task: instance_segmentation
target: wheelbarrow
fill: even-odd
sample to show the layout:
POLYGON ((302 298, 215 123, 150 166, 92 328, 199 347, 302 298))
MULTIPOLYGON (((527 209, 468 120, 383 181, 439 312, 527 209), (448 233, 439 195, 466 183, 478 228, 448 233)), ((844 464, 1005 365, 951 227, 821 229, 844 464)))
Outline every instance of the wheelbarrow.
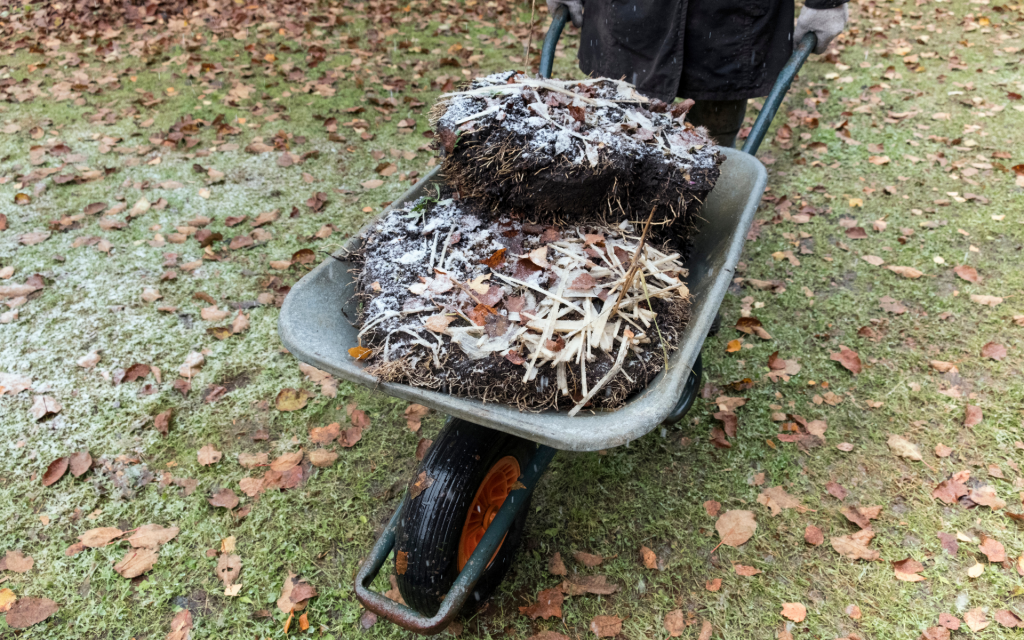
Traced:
MULTIPOLYGON (((404 498, 354 579, 357 599, 369 610, 411 631, 426 635, 439 633, 461 612, 475 609, 494 592, 510 567, 522 535, 532 492, 557 451, 596 451, 627 444, 663 424, 677 423, 692 406, 701 385, 701 350, 733 275, 767 180, 767 171, 754 155, 795 75, 815 45, 816 37, 809 33, 799 44, 765 102, 742 150, 725 149, 720 178, 706 201, 703 216, 707 221, 695 237, 687 281, 693 300, 690 320, 666 369, 617 411, 570 417, 564 412, 525 413, 508 406, 406 385, 377 381, 347 351, 357 344, 357 328, 346 319, 358 316, 352 265, 345 257, 360 246, 360 234, 294 285, 280 310, 279 333, 283 343, 297 359, 342 378, 431 408, 451 416, 416 471, 404 498), (393 550, 397 583, 404 605, 369 588, 393 550)), ((564 5, 556 11, 542 48, 541 75, 550 77, 556 44, 568 17, 564 5)), ((440 181, 439 166, 390 205, 397 208, 428 193, 432 184, 440 181)))

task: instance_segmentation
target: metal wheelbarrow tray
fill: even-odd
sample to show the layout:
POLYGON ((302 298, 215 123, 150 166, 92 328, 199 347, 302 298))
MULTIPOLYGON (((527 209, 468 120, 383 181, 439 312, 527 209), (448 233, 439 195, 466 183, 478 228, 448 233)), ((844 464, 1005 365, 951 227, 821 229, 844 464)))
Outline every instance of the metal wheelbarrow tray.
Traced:
MULTIPOLYGON (((701 350, 731 280, 767 180, 767 171, 754 155, 797 71, 817 43, 814 34, 807 34, 778 78, 742 150, 725 149, 720 178, 702 208, 703 226, 695 237, 687 281, 693 300, 690 319, 665 370, 619 409, 569 417, 565 411, 521 412, 508 406, 395 383, 381 383, 365 372, 363 364, 349 356, 348 349, 357 345, 357 328, 351 323, 358 316, 352 264, 345 257, 360 245, 363 230, 291 288, 279 316, 279 334, 285 346, 300 360, 339 377, 429 407, 452 416, 420 464, 418 479, 430 477, 430 484, 415 480, 356 575, 355 595, 367 609, 413 632, 432 635, 445 629, 465 604, 484 600, 497 587, 512 561, 533 491, 557 450, 592 451, 622 445, 642 436, 664 422, 679 421, 692 404, 700 384, 701 350), (371 590, 370 585, 394 550, 397 575, 402 575, 413 600, 408 607, 371 590), (448 562, 440 588, 429 571, 424 586, 416 586, 406 574, 415 566, 431 565, 426 556, 448 562), (506 475, 503 490, 487 503, 496 469, 508 470, 510 463, 515 472, 506 475), (486 513, 471 530, 470 516, 486 505, 486 513)), ((568 16, 564 5, 556 11, 542 51, 541 76, 550 77, 555 45, 568 16)), ((436 168, 391 205, 396 208, 423 195, 442 177, 436 168)))
MULTIPOLYGON (((569 417, 565 411, 521 412, 509 406, 396 383, 381 383, 364 371, 364 365, 350 356, 347 349, 357 346, 358 328, 351 323, 358 315, 352 264, 343 257, 360 246, 362 232, 353 237, 342 250, 322 263, 293 286, 281 310, 279 329, 283 343, 297 359, 345 379, 486 427, 509 433, 561 450, 590 451, 619 446, 644 435, 660 424, 674 409, 731 280, 768 176, 763 166, 754 157, 735 149, 723 149, 726 156, 719 180, 704 205, 702 216, 706 221, 694 240, 694 248, 687 264, 690 272, 686 282, 693 297, 690 321, 681 334, 678 349, 671 353, 668 365, 645 390, 636 394, 621 409, 569 417)), ((438 167, 391 205, 397 207, 433 191, 430 185, 441 180, 438 167)))

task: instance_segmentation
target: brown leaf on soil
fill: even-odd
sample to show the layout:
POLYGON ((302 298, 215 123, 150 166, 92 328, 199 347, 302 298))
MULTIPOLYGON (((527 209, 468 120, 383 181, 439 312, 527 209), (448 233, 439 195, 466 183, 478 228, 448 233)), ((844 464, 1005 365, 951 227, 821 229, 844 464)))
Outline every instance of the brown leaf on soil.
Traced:
POLYGON ((736 574, 747 577, 751 577, 762 573, 761 571, 751 566, 739 564, 734 564, 733 567, 736 574))
POLYGON ((940 443, 935 446, 934 453, 936 457, 942 458, 949 457, 953 451, 953 449, 941 443, 940 443))
POLYGON ((583 273, 575 278, 570 285, 570 290, 578 290, 583 291, 590 290, 599 284, 593 276, 586 272, 583 273))
POLYGON ((980 353, 982 358, 988 358, 999 362, 1007 356, 1007 350, 1005 346, 994 342, 989 342, 983 346, 980 353))
POLYGON ((990 562, 1000 563, 1006 560, 1007 558, 1003 544, 988 536, 982 535, 982 541, 978 549, 987 557, 990 562))
POLYGON ((312 396, 304 390, 298 390, 289 388, 285 388, 280 391, 275 400, 275 405, 278 410, 284 412, 289 412, 303 409, 307 404, 308 398, 312 396))
POLYGON ((971 489, 968 494, 968 498, 977 504, 990 507, 993 511, 1005 508, 1007 505, 1006 501, 998 497, 995 488, 990 485, 985 485, 975 489, 971 489))
POLYGON ((428 407, 418 404, 411 404, 404 410, 404 417, 406 421, 407 428, 414 433, 418 432, 421 427, 421 421, 423 417, 427 415, 430 411, 428 407))
POLYGON ((901 581, 910 582, 917 582, 926 580, 923 576, 917 575, 925 569, 922 564, 908 557, 906 559, 892 563, 896 579, 901 581))
POLYGON ((577 552, 573 554, 574 559, 578 562, 589 568, 598 567, 604 560, 602 556, 585 552, 577 552))
POLYGON ((74 477, 80 477, 90 469, 92 464, 92 457, 88 451, 81 451, 71 455, 69 459, 69 467, 71 472, 74 477))
POLYGON ((938 532, 937 537, 939 538, 941 547, 952 556, 957 556, 959 545, 955 535, 943 532, 938 532))
POLYGON ((102 527, 89 530, 80 535, 78 539, 84 547, 91 548, 95 548, 105 546, 125 533, 121 529, 114 527, 102 527))
POLYGON ((183 609, 176 614, 171 622, 170 629, 170 633, 166 636, 165 640, 188 640, 192 626, 192 613, 187 609, 183 609))
POLYGON ((986 628, 990 623, 987 619, 986 613, 982 607, 977 607, 964 613, 964 621, 971 630, 976 633, 986 628))
MULTIPOLYGON (((309 433, 311 441, 315 444, 323 445, 328 444, 336 439, 340 434, 340 424, 336 422, 323 427, 312 428, 309 433)), ((265 457, 268 454, 260 454, 265 457)))
POLYGON ((13 629, 24 629, 43 621, 58 611, 59 607, 55 602, 46 598, 24 597, 15 601, 7 612, 6 617, 7 625, 13 629))
POLYGON ((907 309, 903 304, 889 296, 884 296, 879 300, 880 306, 883 310, 896 315, 900 315, 906 313, 907 309))
POLYGON ((960 497, 967 495, 969 491, 965 483, 967 477, 960 478, 961 474, 955 474, 955 475, 939 483, 932 492, 932 497, 948 504, 953 505, 957 503, 960 497))
POLYGON ((862 370, 862 365, 858 354, 844 345, 840 345, 840 352, 830 353, 830 359, 839 363, 854 375, 858 375, 862 370))
POLYGON ((62 405, 53 397, 46 395, 33 396, 33 403, 30 411, 35 420, 38 421, 50 415, 56 415, 62 411, 62 405))
POLYGON ((309 453, 309 460, 312 465, 319 468, 324 468, 332 466, 338 458, 338 453, 336 452, 325 449, 315 449, 309 453))
POLYGON ((276 604, 279 609, 284 613, 288 614, 304 609, 309 599, 317 595, 316 589, 303 579, 298 578, 297 575, 289 571, 282 588, 281 594, 276 604))
POLYGON ((722 578, 717 578, 706 581, 705 586, 706 590, 710 592, 718 592, 721 588, 722 582, 722 578))
POLYGON ((158 555, 155 551, 145 548, 129 550, 119 563, 114 565, 114 570, 123 577, 129 579, 134 578, 148 571, 154 566, 158 559, 158 555))
POLYGON ((246 477, 241 479, 239 482, 240 489, 249 497, 255 497, 264 491, 264 480, 255 478, 246 477))
POLYGON ((919 636, 918 640, 950 640, 949 630, 947 628, 940 626, 935 626, 927 629, 919 636))
POLYGON ((998 296, 971 294, 970 299, 974 303, 984 306, 996 307, 1004 301, 1004 298, 998 296))
POLYGON ((424 326, 431 331, 438 333, 443 333, 447 328, 457 317, 445 314, 436 314, 426 318, 424 321, 424 326))
MULTIPOLYGON (((542 630, 526 639, 529 640, 571 640, 568 636, 551 630, 542 630)), ((448 628, 449 632, 452 632, 452 635, 460 635, 453 632, 451 627, 448 628)))
POLYGON ((1004 627, 1011 628, 1024 628, 1024 621, 1014 613, 1007 610, 1000 609, 994 612, 994 618, 997 623, 1004 627))
POLYGON ((860 608, 857 605, 851 604, 845 608, 845 614, 855 621, 861 619, 862 615, 860 608))
POLYGON ((599 638, 604 637, 615 637, 622 631, 622 619, 615 616, 600 615, 602 616, 595 616, 590 623, 589 629, 599 638))
POLYGON ((963 426, 968 427, 972 427, 980 424, 983 418, 983 414, 980 408, 974 405, 967 404, 964 419, 963 426))
POLYGON ((503 264, 504 264, 507 251, 507 248, 501 248, 493 253, 489 258, 480 262, 480 264, 486 265, 488 267, 494 269, 503 264))
POLYGON ((67 471, 69 464, 69 458, 65 456, 57 459, 50 463, 47 469, 42 476, 42 485, 47 488, 60 480, 67 471))
POLYGON ((562 605, 564 601, 564 595, 559 587, 542 590, 538 595, 537 602, 529 606, 519 608, 520 613, 529 617, 534 621, 538 618, 547 619, 553 617, 562 618, 562 605))
POLYGON ((30 556, 26 556, 19 550, 9 550, 2 559, 0 557, 0 571, 12 571, 18 573, 25 573, 31 569, 34 563, 34 559, 30 556))
POLYGON ((431 439, 421 438, 417 444, 415 455, 416 459, 422 461, 429 449, 433 442, 431 439))
POLYGON ((978 283, 980 279, 978 272, 974 267, 965 265, 960 265, 953 268, 954 273, 963 280, 973 283, 978 283))
POLYGON ((283 454, 274 460, 270 465, 271 470, 281 473, 283 473, 300 464, 304 453, 300 448, 300 450, 283 454))
POLYGON ((613 583, 609 583, 606 576, 602 575, 582 576, 576 575, 562 582, 559 588, 566 596, 573 596, 585 594, 604 595, 610 595, 618 591, 619 587, 613 583))
POLYGON ((949 630, 959 630, 961 623, 959 619, 948 613, 944 612, 939 614, 939 624, 943 627, 949 630))
POLYGON ((209 505, 216 507, 223 507, 229 510, 234 509, 239 503, 239 498, 230 488, 223 488, 214 493, 212 497, 208 499, 209 505))
POLYGON ((929 364, 932 368, 941 373, 954 372, 959 372, 955 364, 951 362, 936 360, 931 360, 929 364))
POLYGON ((643 545, 640 549, 641 560, 645 568, 654 570, 658 570, 658 563, 657 556, 653 550, 643 545))
POLYGON ((804 605, 800 603, 783 603, 781 614, 784 617, 795 622, 802 622, 806 617, 806 609, 804 605))
POLYGON ((805 528, 805 532, 804 536, 805 542, 814 546, 818 546, 824 542, 824 536, 822 530, 818 527, 813 525, 809 525, 805 528))
POLYGON ((242 561, 239 555, 223 553, 218 558, 216 570, 218 579, 221 580, 225 587, 231 586, 239 577, 242 566, 242 561))
POLYGON ((17 598, 14 592, 10 588, 0 589, 0 613, 5 613, 10 610, 17 598))
POLYGON ((918 445, 912 443, 904 437, 894 434, 889 436, 887 443, 890 449, 895 455, 916 461, 921 461, 923 458, 918 445))
POLYGON ((267 466, 269 463, 269 458, 268 453, 264 452, 254 454, 242 452, 238 454, 238 462, 241 467, 247 469, 251 469, 263 466, 267 466))
POLYGON ((175 526, 169 527, 165 527, 155 524, 147 524, 137 529, 131 536, 126 539, 132 547, 141 548, 157 549, 177 536, 179 532, 179 528, 175 526))
POLYGON ((364 411, 357 409, 355 404, 347 404, 346 408, 351 424, 364 430, 370 426, 370 420, 368 416, 364 411))
POLYGON ((898 266, 890 265, 885 267, 887 269, 907 279, 917 279, 923 276, 924 273, 912 267, 906 266, 898 266))
POLYGON ((167 436, 169 432, 170 423, 173 416, 173 409, 168 409, 154 416, 154 428, 163 436, 167 436))
POLYGON ((756 531, 757 525, 753 512, 744 510, 730 510, 721 515, 716 522, 716 529, 721 537, 722 543, 736 548, 748 541, 756 531))
POLYGON ((670 637, 680 637, 687 627, 684 614, 680 608, 669 612, 665 615, 663 624, 670 637))
POLYGON ((799 500, 787 493, 782 485, 766 489, 758 495, 757 502, 769 508, 773 517, 779 515, 783 509, 796 509, 803 512, 805 509, 799 500))
POLYGON ((342 431, 338 439, 338 443, 344 448, 351 448, 361 440, 363 428, 359 426, 354 426, 342 431))
POLYGON ((560 552, 556 552, 550 559, 548 565, 548 570, 552 575, 561 576, 565 576, 568 574, 567 569, 561 557, 560 552))
POLYGON ((843 556, 854 560, 861 559, 871 561, 878 560, 880 556, 879 551, 868 548, 868 545, 876 534, 869 527, 850 535, 834 537, 830 538, 830 542, 833 549, 843 556))
POLYGON ((844 500, 848 493, 846 489, 840 484, 833 482, 826 483, 826 491, 831 495, 840 501, 844 500))
POLYGON ((719 502, 712 500, 708 500, 703 503, 705 510, 710 517, 717 517, 721 509, 721 505, 719 502))
POLYGON ((702 626, 697 640, 711 640, 714 631, 713 626, 708 620, 702 620, 702 626))
POLYGON ((212 446, 208 444, 201 448, 197 453, 197 460, 200 465, 206 466, 214 464, 221 460, 223 454, 212 446))
POLYGON ((865 530, 870 527, 870 520, 878 518, 881 512, 882 506, 862 507, 847 506, 840 511, 847 519, 865 530))

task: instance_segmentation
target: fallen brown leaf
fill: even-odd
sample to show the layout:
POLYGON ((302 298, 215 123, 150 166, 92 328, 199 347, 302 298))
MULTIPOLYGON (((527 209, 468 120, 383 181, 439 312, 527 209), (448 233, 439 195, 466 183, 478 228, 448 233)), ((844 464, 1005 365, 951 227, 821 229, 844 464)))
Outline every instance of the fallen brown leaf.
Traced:
POLYGON ((22 597, 12 604, 6 615, 6 621, 8 626, 13 629, 22 629, 27 628, 45 620, 59 610, 58 604, 48 598, 22 597))
POLYGON ((721 537, 722 543, 736 548, 748 541, 756 531, 757 525, 753 512, 742 510, 730 510, 721 515, 716 523, 716 529, 721 537))
POLYGON ((547 619, 553 617, 562 618, 562 605, 564 601, 564 595, 559 587, 542 590, 538 595, 537 602, 531 605, 519 608, 520 613, 527 616, 533 620, 540 618, 547 619))
POLYGON ((134 578, 148 571, 154 566, 158 559, 158 554, 151 549, 143 548, 129 550, 119 563, 114 565, 114 570, 124 578, 134 578))

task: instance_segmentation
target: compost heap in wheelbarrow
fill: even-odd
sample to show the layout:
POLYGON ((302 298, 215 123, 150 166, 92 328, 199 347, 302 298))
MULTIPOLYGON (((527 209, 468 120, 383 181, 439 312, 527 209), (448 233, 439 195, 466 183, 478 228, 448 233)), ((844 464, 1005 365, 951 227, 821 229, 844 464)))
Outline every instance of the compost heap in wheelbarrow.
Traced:
POLYGON ((689 298, 679 254, 641 240, 641 230, 626 222, 618 226, 543 226, 496 214, 474 201, 455 198, 452 188, 444 188, 438 198, 422 198, 381 218, 366 234, 359 255, 358 293, 362 298, 360 345, 349 353, 368 362, 368 372, 385 381, 398 382, 509 404, 522 410, 571 409, 571 416, 584 407, 615 409, 648 384, 665 363, 687 319, 689 298))
POLYGON ((464 90, 443 95, 430 113, 441 153, 446 181, 464 198, 478 199, 495 210, 527 212, 532 219, 552 224, 643 221, 654 207, 652 238, 677 242, 679 247, 696 228, 697 210, 718 179, 722 157, 705 129, 685 122, 692 100, 670 104, 646 98, 624 81, 605 78, 571 81, 535 78, 509 71, 474 80, 464 90))

